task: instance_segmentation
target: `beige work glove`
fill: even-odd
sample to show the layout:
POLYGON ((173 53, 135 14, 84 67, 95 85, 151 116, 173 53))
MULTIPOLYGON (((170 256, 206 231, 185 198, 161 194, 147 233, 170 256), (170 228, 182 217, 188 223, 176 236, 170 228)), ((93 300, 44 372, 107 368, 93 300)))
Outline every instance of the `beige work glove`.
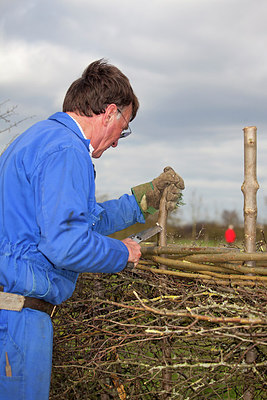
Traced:
POLYGON ((159 208, 160 202, 161 197, 165 188, 167 187, 166 196, 166 207, 168 211, 172 211, 176 208, 180 193, 184 188, 184 182, 182 178, 170 167, 165 167, 163 173, 161 174, 151 182, 146 183, 136 186, 131 189, 142 212, 145 218, 150 214, 154 214, 159 208))

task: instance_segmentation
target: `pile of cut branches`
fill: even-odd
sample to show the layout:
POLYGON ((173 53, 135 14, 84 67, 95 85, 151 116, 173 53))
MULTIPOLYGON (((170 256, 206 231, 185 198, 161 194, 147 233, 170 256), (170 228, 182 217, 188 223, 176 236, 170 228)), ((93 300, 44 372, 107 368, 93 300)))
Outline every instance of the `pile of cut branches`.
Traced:
MULTIPOLYGON (((214 279, 201 264, 201 269, 188 272, 174 270, 173 265, 161 267, 156 262, 163 263, 160 256, 147 252, 144 259, 133 272, 124 271, 116 275, 82 274, 78 281, 76 290, 72 298, 59 308, 54 318, 55 333, 51 399, 98 399, 102 400, 115 399, 124 400, 185 399, 242 399, 247 390, 252 390, 253 400, 266 399, 267 346, 266 288, 265 281, 252 279, 241 285, 233 284, 232 278, 214 279), (256 360, 250 363, 247 354, 256 351, 256 360)), ((181 260, 185 260, 191 266, 200 263, 188 259, 188 254, 183 254, 181 260)), ((173 262, 179 258, 172 253, 168 258, 173 262)), ((164 254, 168 253, 164 247, 164 254)))

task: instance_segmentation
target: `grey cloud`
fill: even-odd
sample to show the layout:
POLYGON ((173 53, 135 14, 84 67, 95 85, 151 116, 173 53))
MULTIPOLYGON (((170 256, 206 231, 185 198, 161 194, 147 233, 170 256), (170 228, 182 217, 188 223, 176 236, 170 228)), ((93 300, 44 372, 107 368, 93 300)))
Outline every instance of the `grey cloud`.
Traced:
MULTIPOLYGON (((266 158, 267 140, 264 135, 267 129, 266 103, 267 99, 267 55, 265 49, 267 39, 266 22, 266 1, 233 0, 166 0, 136 1, 110 0, 43 1, 39 0, 1 0, 2 11, 0 19, 0 83, 1 97, 19 105, 18 111, 24 116, 35 116, 28 124, 47 116, 60 109, 64 94, 70 83, 80 75, 87 64, 97 58, 105 57, 118 66, 130 79, 141 104, 140 112, 132 124, 134 134, 132 138, 106 153, 96 162, 98 170, 98 185, 107 193, 117 195, 128 190, 129 182, 138 183, 153 177, 167 164, 173 165, 183 176, 186 182, 185 198, 188 205, 194 189, 205 201, 205 206, 212 210, 223 208, 237 207, 242 211, 242 197, 240 187, 242 183, 243 155, 242 128, 247 125, 257 125, 259 133, 259 176, 262 182, 261 199, 266 191, 266 158), (134 169, 129 161, 134 159, 134 169)), ((6 136, 0 135, 0 144, 6 142, 6 136)), ((25 129, 27 123, 17 129, 25 129)), ((190 207, 184 212, 190 215, 190 207)))

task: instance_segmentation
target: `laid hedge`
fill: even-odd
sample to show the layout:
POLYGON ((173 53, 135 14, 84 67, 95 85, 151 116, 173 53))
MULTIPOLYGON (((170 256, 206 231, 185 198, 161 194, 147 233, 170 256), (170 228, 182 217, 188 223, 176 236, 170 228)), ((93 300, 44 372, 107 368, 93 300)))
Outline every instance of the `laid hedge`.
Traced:
POLYGON ((204 399, 243 399, 246 392, 251 391, 254 400, 266 399, 267 388, 266 383, 267 360, 266 301, 267 295, 266 286, 258 283, 252 286, 217 285, 213 283, 205 283, 201 280, 176 277, 138 269, 135 273, 123 272, 115 275, 97 274, 82 274, 78 281, 76 290, 72 298, 59 308, 54 318, 54 346, 51 391, 51 399, 93 399, 107 400, 111 399, 130 400, 163 399, 204 399), (255 360, 250 361, 249 356, 255 351, 255 360))

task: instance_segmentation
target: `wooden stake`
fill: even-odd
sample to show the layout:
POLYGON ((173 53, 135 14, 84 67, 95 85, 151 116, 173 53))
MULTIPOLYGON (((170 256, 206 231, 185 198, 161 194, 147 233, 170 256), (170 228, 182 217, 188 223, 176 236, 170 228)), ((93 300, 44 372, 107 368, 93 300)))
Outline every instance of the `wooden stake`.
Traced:
MULTIPOLYGON (((243 128, 244 134, 244 182, 241 188, 244 196, 244 218, 245 252, 252 253, 256 251, 256 232, 257 210, 257 201, 256 197, 258 188, 259 190, 259 185, 257 181, 256 169, 257 157, 257 128, 254 126, 250 127, 243 128)), ((246 264, 249 266, 255 266, 252 260, 246 264)))
MULTIPOLYGON (((158 235, 158 246, 167 246, 167 220, 168 214, 166 206, 166 200, 167 186, 163 192, 160 203, 158 221, 159 225, 162 227, 162 231, 158 235)), ((172 373, 171 369, 167 366, 162 372, 162 388, 164 393, 162 397, 163 400, 167 400, 170 398, 172 386, 172 373)), ((163 340, 162 347, 162 351, 163 361, 166 365, 171 364, 171 348, 167 338, 163 340)), ((162 263, 160 268, 164 269, 167 267, 162 263)), ((164 254, 161 255, 164 257, 164 254)))
MULTIPOLYGON (((257 210, 257 201, 256 196, 259 185, 257 181, 256 166, 257 168, 257 128, 254 126, 243 128, 244 134, 244 182, 241 188, 244 195, 244 217, 245 251, 251 253, 256 251, 256 232, 257 210)), ((255 389, 253 386, 249 385, 244 392, 244 400, 253 400, 255 389)), ((254 349, 248 351, 246 355, 246 362, 251 363, 255 362, 257 355, 257 351, 255 347, 254 349)), ((255 267, 255 261, 247 261, 247 267, 255 267)))
POLYGON ((158 234, 158 245, 161 246, 166 246, 167 244, 167 219, 168 213, 166 207, 166 199, 167 187, 166 187, 163 192, 160 202, 159 213, 158 220, 158 224, 162 227, 162 231, 158 234))

